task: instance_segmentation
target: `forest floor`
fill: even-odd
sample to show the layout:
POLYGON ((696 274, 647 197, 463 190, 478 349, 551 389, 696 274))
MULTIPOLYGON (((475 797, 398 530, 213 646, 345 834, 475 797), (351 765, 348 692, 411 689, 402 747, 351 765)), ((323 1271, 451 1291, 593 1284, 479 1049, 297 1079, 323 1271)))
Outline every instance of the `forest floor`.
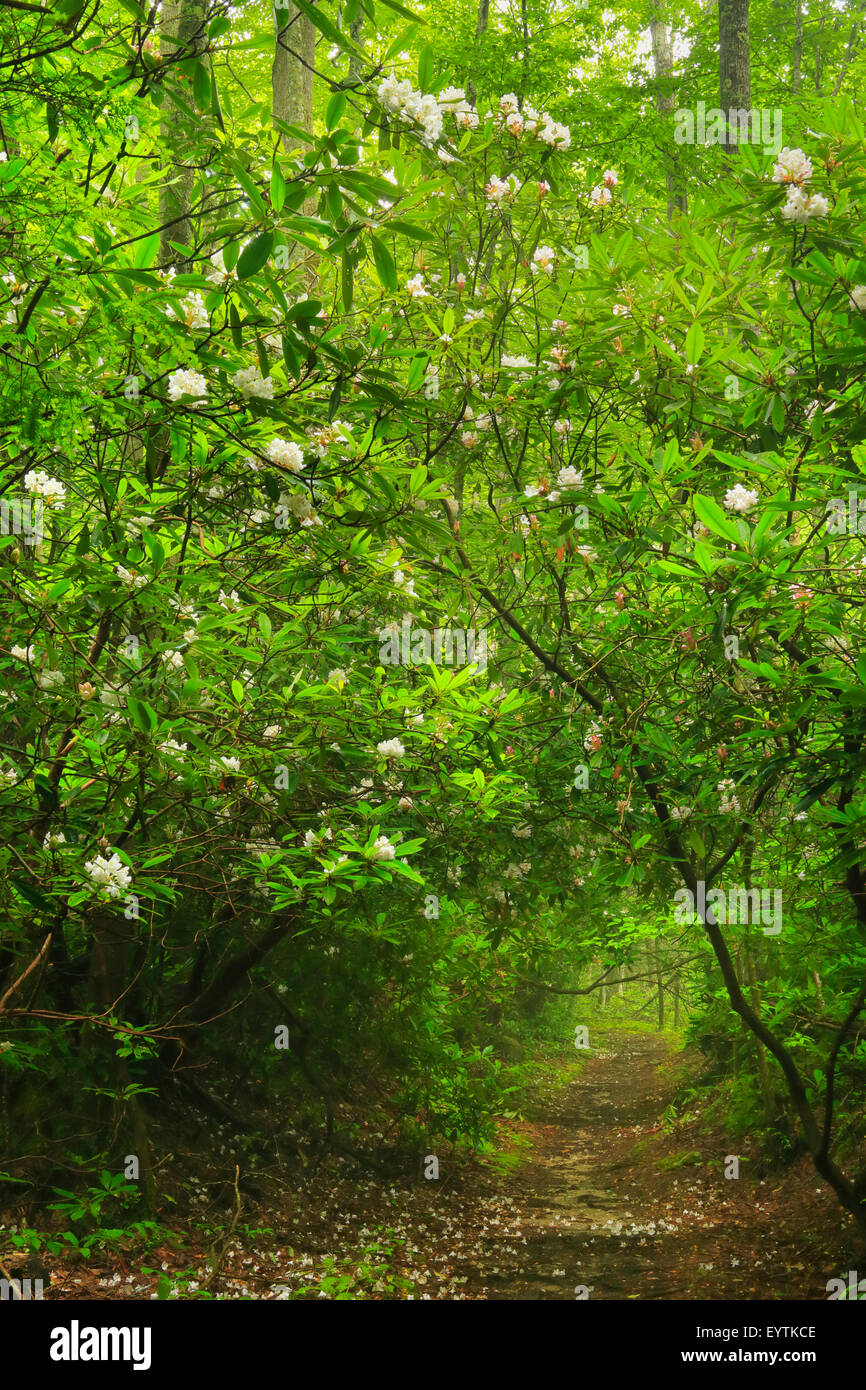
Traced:
POLYGON ((481 1159, 441 1153, 438 1180, 387 1178, 360 1170, 353 1159, 333 1157, 293 1183, 257 1171, 258 1199, 245 1198, 230 1237, 217 1237, 231 1225, 225 1204, 226 1158, 218 1158, 222 1137, 215 1133, 210 1162, 198 1159, 184 1186, 194 1189, 189 1225, 178 1208, 162 1218, 185 1233, 181 1246, 166 1240, 144 1260, 95 1253, 87 1264, 53 1264, 51 1298, 387 1298, 533 1300, 590 1299, 826 1299, 826 1281, 856 1266, 851 1225, 805 1158, 772 1173, 762 1165, 755 1140, 734 1146, 706 1111, 713 1093, 709 1087, 677 1119, 668 1109, 678 1087, 696 1078, 702 1059, 675 1051, 668 1035, 600 1028, 590 1053, 547 1059, 517 1118, 501 1120, 495 1153, 481 1159), (740 1177, 724 1177, 728 1154, 740 1155, 740 1177), (208 1283, 208 1258, 219 1256, 218 1274, 208 1283))

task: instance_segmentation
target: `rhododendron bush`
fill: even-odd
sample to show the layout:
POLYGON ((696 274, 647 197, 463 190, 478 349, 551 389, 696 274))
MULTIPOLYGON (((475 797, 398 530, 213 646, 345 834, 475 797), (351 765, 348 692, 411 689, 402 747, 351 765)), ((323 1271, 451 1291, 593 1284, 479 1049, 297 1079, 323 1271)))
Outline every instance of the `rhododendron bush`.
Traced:
MULTIPOLYGON (((70 4, 2 21, 18 101, 2 111, 2 646, 0 1060, 26 1152, 73 1071, 98 1080, 79 1102, 100 1156, 137 1142, 178 1080, 188 1100, 220 1113, 220 1076, 236 1062, 302 1101, 331 1138, 335 1099, 378 1077, 415 1147, 435 1136, 483 1138, 506 1087, 501 1021, 621 966, 637 971, 656 938, 704 1030, 737 1032, 758 1099, 863 1225, 862 1191, 850 1153, 838 1156, 833 1116, 862 1082, 861 1010, 865 1001, 862 744, 866 695, 860 511, 866 453, 860 400, 866 305, 864 126, 845 95, 786 122, 784 148, 680 149, 679 177, 693 176, 687 212, 666 206, 664 169, 650 180, 640 146, 609 140, 593 102, 503 59, 496 73, 458 63, 451 34, 424 34, 402 4, 285 7, 316 41, 315 107, 284 120, 269 92, 273 11, 191 3, 157 14, 126 0, 90 15, 70 4), (705 895, 734 888, 782 893, 779 922, 726 920, 705 895), (286 1022, 294 1040, 278 1077, 273 1030, 286 1022), (674 914, 681 889, 697 904, 688 921, 674 914)), ((53 1119, 42 1131, 49 1170, 62 1136, 53 1119)))

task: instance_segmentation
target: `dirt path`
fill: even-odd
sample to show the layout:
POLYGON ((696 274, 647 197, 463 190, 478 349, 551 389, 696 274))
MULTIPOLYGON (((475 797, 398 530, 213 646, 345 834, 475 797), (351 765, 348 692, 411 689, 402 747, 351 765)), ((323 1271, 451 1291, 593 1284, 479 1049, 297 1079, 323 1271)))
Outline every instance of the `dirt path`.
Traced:
MULTIPOLYGON (((467 1290, 471 1296, 493 1299, 685 1299, 826 1298, 825 1282, 847 1258, 846 1223, 833 1200, 804 1163, 769 1180, 742 1175, 737 1181, 723 1176, 730 1141, 699 1124, 699 1114, 672 1131, 660 1121, 675 1092, 678 1066, 664 1036, 648 1034, 599 1033, 593 1040, 598 1046, 578 1078, 563 1093, 540 1094, 531 1110, 532 1148, 530 1160, 503 1181, 515 1209, 510 1245, 492 1234, 487 1258, 482 1254, 467 1290)), ((740 1172, 751 1165, 744 1154, 740 1172)))
MULTIPOLYGON (((697 1084, 701 1058, 677 1056, 669 1036, 593 1030, 593 1050, 573 1078, 574 1052, 551 1056, 521 1118, 502 1121, 498 1156, 481 1161, 443 1152, 439 1180, 425 1181, 422 1171, 390 1180, 337 1155, 305 1175, 251 1171, 263 1190, 260 1201, 246 1201, 241 1222, 225 1254, 214 1294, 221 1298, 292 1298, 534 1300, 826 1299, 826 1280, 858 1267, 849 1224, 804 1157, 782 1170, 763 1168, 757 1140, 733 1142, 707 1109, 717 1092, 711 1087, 696 1087, 683 1116, 670 1122, 670 1106, 684 1072, 697 1084), (735 1151, 742 1160, 739 1180, 725 1179, 725 1157, 735 1151)), ((100 1256, 88 1265, 65 1265, 53 1275, 52 1297, 153 1298, 165 1282, 175 1298, 200 1297, 207 1278, 208 1222, 224 1230, 228 1215, 222 1199, 236 1154, 216 1154, 222 1139, 214 1135, 211 1161, 188 1168, 185 1186, 194 1188, 199 1212, 186 1211, 184 1248, 163 1244, 145 1260, 100 1256)), ((377 1134, 369 1133, 369 1152, 375 1155, 377 1134)))

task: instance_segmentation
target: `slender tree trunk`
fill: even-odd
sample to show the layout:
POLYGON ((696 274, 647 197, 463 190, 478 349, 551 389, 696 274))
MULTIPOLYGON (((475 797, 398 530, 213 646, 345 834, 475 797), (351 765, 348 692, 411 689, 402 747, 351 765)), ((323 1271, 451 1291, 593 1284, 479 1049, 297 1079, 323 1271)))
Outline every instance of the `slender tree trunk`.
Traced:
MULTIPOLYGON (((652 17, 650 25, 655 77, 659 79, 670 75, 673 65, 671 34, 670 26, 659 17, 657 0, 652 0, 652 17)), ((678 167, 673 145, 666 141, 667 147, 664 153, 665 175, 667 194, 667 212, 669 221, 673 219, 674 209, 687 212, 687 199, 684 191, 678 191, 678 167)), ((656 107, 660 114, 671 116, 675 106, 674 95, 665 95, 659 92, 656 98, 656 107)))
MULTIPOLYGON (((748 985, 751 1006, 756 1016, 760 1017, 762 1002, 755 957, 755 953, 747 928, 747 935, 744 950, 746 980, 748 985)), ((772 1113, 773 1100, 766 1052, 758 1039, 753 1039, 757 1057, 758 1071, 764 1108, 765 1117, 769 1118, 772 1113)))
POLYGON ((802 80, 802 59, 804 34, 803 23, 802 0, 797 0, 795 26, 795 35, 792 59, 792 91, 796 94, 800 93, 802 80))
MULTIPOLYGON (((364 27, 364 12, 360 9, 350 25, 350 37, 353 43, 360 46, 364 27)), ((358 83, 361 78, 361 60, 352 52, 349 63, 349 76, 352 81, 358 83)))
MULTIPOLYGON (((489 9, 489 0, 478 0, 478 4, 475 41, 475 50, 477 54, 481 39, 488 29, 489 9)), ((466 83, 467 99, 474 104, 476 97, 476 87, 471 70, 466 83)))
POLYGON ((740 143, 736 115, 732 121, 731 112, 749 112, 751 104, 749 13, 749 0, 719 0, 718 8, 719 26, 719 63, 720 105, 728 120, 727 146, 732 147, 740 143))
POLYGON ((521 86, 520 105, 521 111, 529 83, 530 65, 530 39, 528 23, 527 0, 521 0, 521 16, 523 47, 523 77, 521 86))
MULTIPOLYGON (((165 176, 160 191, 160 219, 163 229, 161 233, 160 262, 164 266, 174 261, 181 270, 188 268, 189 258, 180 256, 170 245, 172 241, 191 247, 194 239, 194 231, 189 217, 195 172, 193 151, 181 133, 187 119, 172 103, 165 101, 161 123, 161 147, 166 156, 165 176)), ((205 20, 206 0, 164 0, 160 29, 162 59, 166 61, 203 52, 206 41, 205 20)))
MULTIPOLYGON (((286 5, 274 11, 275 47, 272 68, 272 120, 295 126, 313 136, 313 85, 315 54, 315 29, 310 20, 297 9, 291 0, 286 0, 286 5)), ((315 286, 317 277, 315 259, 309 251, 305 255, 305 277, 308 294, 315 286)), ((281 131, 280 140, 284 151, 309 149, 310 145, 281 131)), ((317 198, 312 193, 304 202, 303 211, 308 216, 315 215, 317 198)))
POLYGON ((663 976, 661 942, 661 938, 656 938, 655 949, 655 966, 658 995, 658 1031, 664 1031, 665 1023, 664 986, 663 976))

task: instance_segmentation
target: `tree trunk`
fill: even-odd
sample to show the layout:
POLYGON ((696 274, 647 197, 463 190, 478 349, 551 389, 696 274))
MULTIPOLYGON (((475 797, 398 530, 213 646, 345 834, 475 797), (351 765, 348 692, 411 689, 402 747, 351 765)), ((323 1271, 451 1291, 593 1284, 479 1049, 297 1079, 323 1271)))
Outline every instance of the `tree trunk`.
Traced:
MULTIPOLYGON (((487 30, 489 15, 489 0, 479 0, 477 13, 476 32, 475 37, 477 50, 479 42, 487 30)), ((466 84, 467 98, 473 104, 476 98, 476 88, 470 71, 466 84)))
MULTIPOLYGON (((315 59, 315 30, 310 20, 288 0, 284 8, 274 10, 275 50, 272 71, 272 118, 296 126, 312 135, 313 117, 313 71, 315 59)), ((297 148, 284 133, 281 138, 284 150, 297 148)))
POLYGON ((728 124, 727 145, 734 148, 739 142, 736 113, 732 121, 731 113, 746 112, 747 119, 751 104, 749 21, 749 0, 719 0, 719 60, 720 106, 725 113, 728 124))
MULTIPOLYGON (((290 0, 286 0, 286 5, 274 11, 275 45, 272 73, 272 119, 298 127, 313 137, 313 84, 315 53, 315 29, 310 20, 298 10, 290 0)), ((305 255, 305 277, 307 292, 311 293, 315 286, 317 277, 315 259, 308 251, 305 255)), ((283 151, 310 149, 309 143, 281 132, 280 139, 283 151)), ((313 192, 303 202, 303 213, 308 216, 316 215, 317 196, 313 192)))
POLYGON ((802 80, 802 60, 804 32, 803 27, 803 21, 802 0, 797 0, 795 37, 792 58, 792 91, 796 94, 800 93, 802 80))
MULTIPOLYGON (((670 75, 673 67, 671 29, 658 15, 658 0, 652 0, 652 17, 650 25, 655 77, 659 79, 670 75)), ((673 218, 674 210, 687 211, 687 199, 684 191, 678 191, 678 167, 673 145, 664 151, 665 176, 667 193, 667 213, 669 222, 673 218)), ((656 107, 660 114, 671 115, 675 106, 674 95, 665 95, 659 92, 656 98, 656 107)))
POLYGON ((664 1031, 665 1021, 664 988, 661 947, 661 939, 656 937, 655 950, 655 966, 658 995, 658 1031, 664 1031))
MULTIPOLYGON (((162 225, 160 248, 160 264, 164 266, 174 261, 180 271, 188 268, 189 258, 181 256, 168 244, 173 241, 188 246, 193 246, 193 230, 189 217, 194 179, 193 152, 188 147, 188 118, 170 102, 165 101, 161 123, 161 147, 166 153, 165 177, 160 189, 160 221, 162 225)), ((204 51, 206 40, 205 24, 206 0, 165 0, 161 17, 160 44, 163 61, 179 60, 204 51)))

